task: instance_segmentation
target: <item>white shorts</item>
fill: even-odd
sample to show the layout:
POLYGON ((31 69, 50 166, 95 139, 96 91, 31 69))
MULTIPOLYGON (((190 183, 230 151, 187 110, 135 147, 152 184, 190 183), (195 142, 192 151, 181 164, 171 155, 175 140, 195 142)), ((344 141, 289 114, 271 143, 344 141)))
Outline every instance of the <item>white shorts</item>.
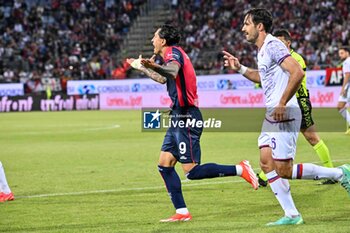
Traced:
POLYGON ((348 82, 345 87, 345 96, 341 96, 341 94, 338 99, 338 102, 345 102, 350 103, 350 85, 348 82))
POLYGON ((272 151, 272 156, 274 160, 287 160, 294 159, 296 153, 296 149, 297 141, 300 129, 301 121, 301 114, 295 116, 289 120, 282 122, 274 122, 269 119, 265 118, 264 123, 263 121, 262 131, 258 139, 258 143, 259 149, 266 147, 271 147, 272 151))

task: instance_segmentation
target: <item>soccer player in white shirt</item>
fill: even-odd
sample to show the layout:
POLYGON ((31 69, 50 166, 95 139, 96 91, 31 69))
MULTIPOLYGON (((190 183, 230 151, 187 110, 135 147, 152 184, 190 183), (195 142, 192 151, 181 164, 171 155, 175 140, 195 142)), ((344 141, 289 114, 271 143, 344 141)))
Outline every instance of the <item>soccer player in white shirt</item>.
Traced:
POLYGON ((346 130, 346 134, 350 134, 350 115, 348 111, 346 106, 350 101, 350 47, 341 47, 338 52, 338 54, 340 58, 343 62, 342 66, 343 76, 343 82, 341 92, 339 97, 338 102, 337 108, 340 113, 345 119, 346 120, 349 127, 347 131, 346 130))
POLYGON ((271 188, 285 213, 285 216, 275 222, 269 222, 267 226, 284 225, 295 225, 304 223, 301 215, 296 208, 290 192, 290 187, 287 179, 309 179, 332 178, 340 182, 350 195, 350 165, 344 165, 339 168, 326 168, 309 163, 297 164, 293 165, 293 161, 295 156, 297 139, 300 128, 301 115, 295 94, 303 78, 304 74, 303 70, 295 59, 291 57, 289 52, 285 45, 279 40, 270 34, 273 19, 271 13, 265 9, 259 8, 250 10, 245 14, 244 23, 242 30, 248 42, 255 44, 258 48, 258 70, 246 67, 240 64, 239 60, 230 53, 223 51, 224 55, 224 65, 227 67, 237 71, 250 80, 261 84, 264 92, 267 110, 263 124, 262 131, 258 141, 260 152, 260 166, 265 173, 269 181, 271 188))

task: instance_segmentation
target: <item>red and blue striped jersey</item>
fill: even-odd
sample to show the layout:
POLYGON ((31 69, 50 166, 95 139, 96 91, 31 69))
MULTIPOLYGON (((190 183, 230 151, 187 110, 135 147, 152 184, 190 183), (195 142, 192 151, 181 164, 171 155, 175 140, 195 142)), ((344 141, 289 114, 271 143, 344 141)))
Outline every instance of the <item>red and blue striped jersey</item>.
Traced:
POLYGON ((195 71, 191 62, 188 56, 181 47, 173 46, 169 46, 166 50, 164 55, 164 59, 165 65, 171 62, 174 62, 178 64, 180 68, 176 79, 167 79, 167 90, 172 101, 172 108, 183 107, 191 107, 195 106, 198 107, 197 83, 195 71))

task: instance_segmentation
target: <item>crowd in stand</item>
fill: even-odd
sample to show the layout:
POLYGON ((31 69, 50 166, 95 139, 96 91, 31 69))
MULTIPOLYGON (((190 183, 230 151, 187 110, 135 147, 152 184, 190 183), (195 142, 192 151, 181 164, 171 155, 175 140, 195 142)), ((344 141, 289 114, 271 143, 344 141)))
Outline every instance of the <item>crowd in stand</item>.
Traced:
MULTIPOLYGON (((26 87, 35 90, 35 81, 44 78, 57 77, 63 79, 100 79, 121 78, 125 77, 128 66, 114 59, 123 37, 127 34, 132 21, 138 15, 140 6, 148 0, 0 0, 0 82, 17 82, 32 83, 26 87)), ((212 74, 225 73, 222 64, 220 51, 225 50, 232 52, 247 66, 256 66, 255 56, 257 52, 253 45, 247 43, 241 30, 244 11, 254 7, 265 7, 273 12, 275 28, 285 28, 290 31, 294 40, 292 47, 306 58, 309 69, 318 69, 336 65, 339 61, 337 54, 337 48, 342 45, 348 45, 350 41, 350 23, 349 0, 282 0, 278 1, 220 0, 173 0, 169 2, 173 11, 170 21, 175 22, 183 33, 182 44, 192 60, 198 73, 208 73, 212 74)))
POLYGON ((58 77, 62 79, 70 78, 75 79, 104 79, 112 77, 114 69, 119 66, 113 56, 118 50, 123 37, 127 34, 132 21, 138 14, 139 8, 146 0, 69 0, 0 0, 0 82, 16 82, 20 81, 28 84, 27 88, 34 89, 41 78, 58 77))
POLYGON ((306 58, 309 69, 319 69, 337 65, 339 61, 336 49, 343 45, 349 45, 350 41, 350 23, 349 0, 286 0, 272 1, 268 0, 260 1, 238 0, 234 1, 228 0, 182 0, 172 7, 177 11, 172 20, 177 22, 179 26, 184 25, 183 32, 183 40, 184 46, 191 56, 197 70, 206 70, 206 73, 215 73, 224 72, 222 66, 221 55, 217 53, 223 49, 234 53, 242 61, 240 62, 249 66, 256 66, 255 58, 257 53, 255 47, 247 43, 241 30, 243 22, 244 12, 253 7, 263 7, 272 11, 274 19, 274 28, 284 28, 289 30, 294 40, 292 47, 306 58), (204 51, 215 51, 206 53, 204 51))

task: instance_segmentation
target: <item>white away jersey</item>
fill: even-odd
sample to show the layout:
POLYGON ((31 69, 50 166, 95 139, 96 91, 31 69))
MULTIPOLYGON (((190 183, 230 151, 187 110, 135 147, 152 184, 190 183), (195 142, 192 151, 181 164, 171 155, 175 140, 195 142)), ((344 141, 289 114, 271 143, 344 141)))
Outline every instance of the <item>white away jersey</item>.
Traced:
POLYGON ((350 57, 349 57, 345 59, 342 65, 343 76, 344 75, 346 74, 344 73, 350 73, 350 57))
MULTIPOLYGON (((277 106, 285 90, 288 83, 289 77, 289 73, 283 70, 280 66, 284 59, 291 55, 285 45, 278 39, 270 34, 268 34, 261 49, 259 50, 257 58, 258 62, 258 69, 265 98, 265 104, 268 109, 277 106)), ((287 104, 288 107, 298 107, 297 99, 294 95, 287 104)))

